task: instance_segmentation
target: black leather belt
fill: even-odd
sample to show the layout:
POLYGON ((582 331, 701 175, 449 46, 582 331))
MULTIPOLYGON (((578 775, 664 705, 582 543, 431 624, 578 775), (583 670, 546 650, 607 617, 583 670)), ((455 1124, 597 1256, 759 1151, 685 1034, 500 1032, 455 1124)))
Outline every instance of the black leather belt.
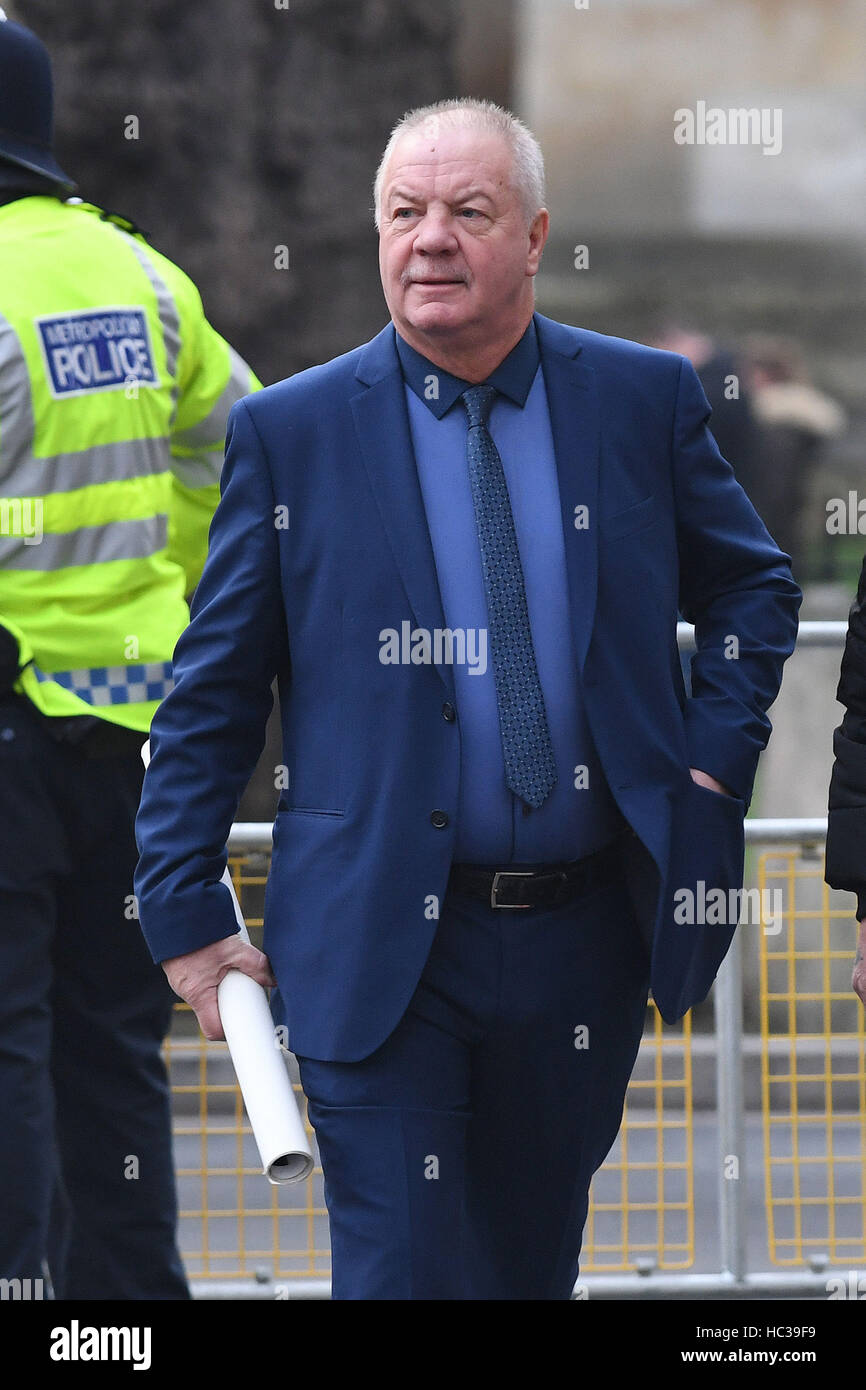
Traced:
POLYGON ((622 866, 623 837, 619 837, 608 846, 578 861, 532 865, 511 865, 501 870, 490 866, 461 864, 453 865, 448 880, 449 889, 484 901, 492 908, 515 910, 558 906, 568 902, 611 878, 622 866))

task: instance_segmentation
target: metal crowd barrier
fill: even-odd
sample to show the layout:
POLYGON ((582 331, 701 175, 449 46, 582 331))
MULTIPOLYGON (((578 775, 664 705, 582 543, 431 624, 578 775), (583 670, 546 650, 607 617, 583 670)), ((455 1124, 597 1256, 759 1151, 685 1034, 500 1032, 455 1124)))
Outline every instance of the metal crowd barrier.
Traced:
MULTIPOLYGON (((739 930, 713 990, 713 1038, 696 1035, 690 1015, 676 1027, 665 1026, 650 1000, 644 1037, 628 1092, 621 1134, 593 1183, 576 1298, 826 1298, 835 1270, 838 1283, 866 1289, 856 1265, 866 1262, 866 1092, 864 1011, 849 987, 854 927, 850 896, 832 894, 822 882, 826 818, 746 821, 747 846, 761 851, 755 876, 759 894, 780 893, 781 917, 765 922, 762 903, 760 942, 760 1034, 762 1174, 748 1167, 744 1091, 743 977, 744 927, 739 930), (717 1130, 719 1268, 711 1272, 695 1272, 695 1062, 714 1054, 717 1130), (768 1268, 748 1268, 748 1184, 763 1177, 768 1268)), ((174 1099, 182 1248, 195 1295, 206 1298, 328 1298, 329 1250, 320 1168, 298 1186, 270 1189, 262 1175, 224 1044, 203 1041, 186 1006, 178 1006, 175 1030, 165 1046, 174 1099)), ((257 940, 273 827, 263 824, 235 825, 229 843, 231 870, 253 940, 257 940)), ((844 623, 801 624, 800 645, 838 645, 848 626, 844 623)), ((680 646, 689 647, 691 632, 681 624, 680 646)))

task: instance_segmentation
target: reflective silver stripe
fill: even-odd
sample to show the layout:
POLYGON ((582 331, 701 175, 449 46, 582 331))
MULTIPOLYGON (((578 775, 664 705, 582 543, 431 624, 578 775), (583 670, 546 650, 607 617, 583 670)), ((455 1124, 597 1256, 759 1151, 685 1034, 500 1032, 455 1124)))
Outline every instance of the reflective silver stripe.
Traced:
POLYGON ((223 461, 223 451, 221 446, 210 453, 210 456, 200 455, 188 458, 172 459, 171 469, 181 483, 190 488, 197 488, 219 483, 223 461))
POLYGON ((7 479, 22 461, 30 455, 34 437, 34 419, 28 367, 17 334, 9 321, 0 316, 0 483, 5 488, 7 479))
POLYGON ((230 374, 226 385, 210 412, 202 421, 185 429, 175 432, 172 438, 172 445, 183 449, 198 450, 202 449, 211 450, 223 447, 228 417, 231 408, 240 397, 250 393, 250 369, 246 362, 229 345, 230 363, 230 374))
POLYGON ((142 267, 156 295, 158 312, 164 340, 167 370, 172 380, 172 400, 175 411, 178 397, 177 376, 177 364, 181 346, 180 320, 174 297, 165 281, 159 273, 142 243, 114 224, 109 224, 122 236, 142 267))
POLYGON ((167 536, 167 516, 160 514, 148 518, 126 521, 116 520, 100 526, 83 527, 67 533, 44 533, 36 543, 27 544, 23 538, 0 536, 0 568, 39 571, 53 571, 69 567, 148 557, 165 547, 167 536))
POLYGON ((154 475, 168 470, 170 461, 168 442, 165 438, 133 439, 133 440, 89 447, 85 450, 38 458, 30 456, 4 478, 4 491, 11 495, 36 497, 68 492, 87 486, 154 475))

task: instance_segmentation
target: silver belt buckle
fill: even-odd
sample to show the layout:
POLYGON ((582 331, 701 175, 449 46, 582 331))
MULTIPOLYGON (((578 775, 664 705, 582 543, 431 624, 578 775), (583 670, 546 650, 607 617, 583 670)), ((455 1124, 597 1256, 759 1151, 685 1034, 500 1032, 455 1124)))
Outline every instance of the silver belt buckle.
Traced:
POLYGON ((532 904, 501 904, 495 901, 500 880, 505 877, 534 877, 533 871, 495 871, 491 888, 490 902, 491 908, 502 910, 526 910, 531 908, 532 904))

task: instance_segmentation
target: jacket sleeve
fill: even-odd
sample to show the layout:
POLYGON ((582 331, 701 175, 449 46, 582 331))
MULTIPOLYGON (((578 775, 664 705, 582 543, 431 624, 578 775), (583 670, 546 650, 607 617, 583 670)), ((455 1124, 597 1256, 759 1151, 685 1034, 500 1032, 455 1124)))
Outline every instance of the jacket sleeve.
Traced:
POLYGON ((272 487, 265 453, 245 402, 235 405, 229 418, 226 457, 221 480, 222 497, 212 523, 209 555, 193 600, 190 624, 181 636, 174 653, 174 688, 160 705, 151 729, 151 762, 146 774, 136 828, 140 857, 135 880, 141 926, 155 961, 193 950, 238 931, 230 896, 220 879, 226 865, 226 843, 239 801, 262 748, 275 675, 288 670, 288 649, 280 582, 272 487))
POLYGON ((850 891, 857 895, 857 919, 866 918, 866 559, 864 559, 855 600, 849 612, 849 623, 836 698, 845 708, 842 724, 834 731, 833 742, 835 758, 830 781, 825 876, 829 886, 850 891))
POLYGON ((692 696, 687 703, 685 718, 690 765, 711 774, 749 805, 759 756, 772 730, 766 713, 779 691, 784 662, 794 648, 801 594, 791 575, 789 558, 778 549, 716 445, 707 423, 711 411, 692 365, 682 359, 674 422, 674 476, 680 569, 680 607, 684 617, 695 625, 697 650, 692 662, 692 696))

